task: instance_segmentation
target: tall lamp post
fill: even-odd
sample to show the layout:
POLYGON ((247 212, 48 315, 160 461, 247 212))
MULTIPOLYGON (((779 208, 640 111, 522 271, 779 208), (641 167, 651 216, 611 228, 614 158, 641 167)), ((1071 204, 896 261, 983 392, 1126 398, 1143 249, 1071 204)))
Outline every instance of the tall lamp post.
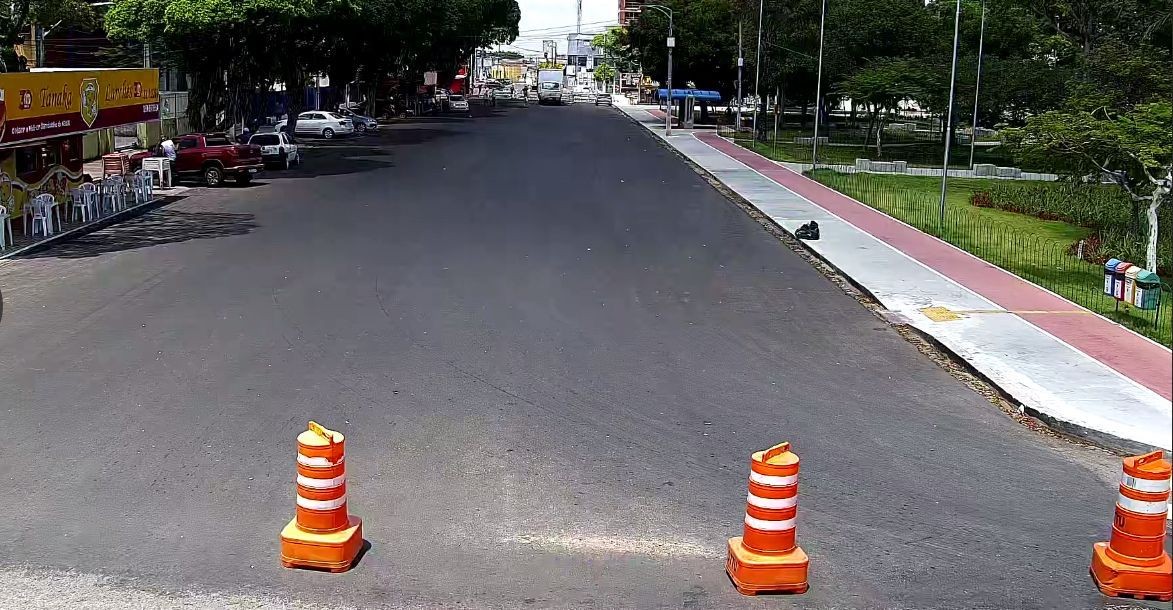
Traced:
POLYGON ((825 25, 827 9, 827 0, 821 1, 821 10, 819 32, 819 49, 817 65, 817 79, 816 90, 814 132, 812 142, 812 171, 817 168, 817 159, 819 131, 819 126, 821 114, 822 94, 822 68, 824 53, 824 43, 825 25))
POLYGON ((675 43, 673 24, 673 12, 671 8, 662 5, 650 4, 646 4, 641 8, 648 8, 657 10, 667 16, 669 20, 668 36, 666 44, 668 53, 667 62, 667 108, 665 133, 666 137, 671 135, 672 125, 673 103, 672 78, 673 50, 675 43))
POLYGON ((761 43, 762 45, 762 29, 764 22, 764 0, 760 0, 759 5, 759 16, 758 33, 755 66, 755 94, 756 102, 753 117, 753 132, 751 141, 756 148, 758 114, 761 106, 760 87, 761 43))
POLYGON ((950 161, 951 137, 951 133, 958 58, 959 36, 959 26, 961 11, 961 0, 957 0, 952 58, 950 88, 949 95, 947 117, 944 127, 945 134, 944 143, 944 154, 940 194, 938 226, 940 231, 944 227, 948 170, 950 161))
POLYGON ((975 84, 973 117, 971 124, 972 131, 971 136, 969 167, 972 171, 974 164, 974 160, 977 131, 977 124, 978 104, 980 89, 982 64, 984 45, 984 33, 986 21, 986 5, 985 0, 982 1, 982 10, 977 65, 977 72, 975 84))

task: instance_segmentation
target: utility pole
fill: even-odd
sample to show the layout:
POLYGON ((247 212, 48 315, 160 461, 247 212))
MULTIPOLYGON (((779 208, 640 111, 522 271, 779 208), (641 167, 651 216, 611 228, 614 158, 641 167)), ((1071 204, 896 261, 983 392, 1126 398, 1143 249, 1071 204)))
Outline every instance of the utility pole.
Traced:
POLYGON ((780 111, 784 109, 779 106, 780 102, 780 87, 776 88, 775 101, 774 124, 774 132, 773 137, 774 148, 775 152, 777 143, 779 126, 779 117, 780 111))
POLYGON ((738 69, 737 82, 737 105, 736 115, 735 134, 740 131, 742 120, 742 103, 743 99, 742 84, 742 76, 744 64, 743 45, 743 21, 739 20, 738 29, 738 52, 737 65, 738 69))
POLYGON ((760 0, 759 7, 759 14, 758 35, 755 65, 755 94, 756 102, 753 117, 753 127, 752 142, 756 143, 759 108, 757 106, 761 104, 760 87, 761 49, 762 41, 762 29, 764 21, 764 0, 760 0))
POLYGON ((825 23, 827 8, 827 0, 822 0, 819 34, 819 51, 817 73, 814 132, 812 152, 812 170, 817 167, 817 156, 819 132, 819 123, 821 115, 821 107, 822 99, 821 95, 822 73, 822 67, 824 52, 824 43, 825 23))
POLYGON ((978 104, 980 89, 982 64, 984 45, 984 33, 986 21, 986 5, 985 0, 983 0, 979 41, 976 82, 975 81, 974 106, 973 115, 971 125, 971 139, 969 167, 972 171, 974 165, 974 161, 977 132, 977 122, 978 104))
POLYGON ((666 119, 666 136, 670 136, 671 132, 673 115, 673 96, 672 84, 673 62, 673 51, 675 44, 673 21, 673 15, 669 11, 669 29, 667 41, 668 53, 667 76, 668 102, 668 111, 666 119))
POLYGON ((938 227, 939 231, 944 225, 947 183, 951 144, 951 130, 953 118, 953 107, 955 91, 957 63, 958 63, 959 27, 961 8, 961 0, 957 0, 952 58, 951 76, 947 120, 944 126, 945 137, 944 142, 944 156, 940 194, 938 227))

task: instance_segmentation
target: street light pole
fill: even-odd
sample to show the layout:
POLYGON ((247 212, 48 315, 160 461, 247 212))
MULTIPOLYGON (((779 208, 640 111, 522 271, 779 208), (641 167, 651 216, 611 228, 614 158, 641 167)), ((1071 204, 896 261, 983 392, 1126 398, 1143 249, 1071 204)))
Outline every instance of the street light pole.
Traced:
POLYGON ((824 53, 824 43, 825 21, 827 9, 827 0, 823 0, 821 4, 821 11, 819 35, 819 48, 817 74, 815 109, 814 136, 812 142, 813 146, 812 151, 812 170, 816 168, 817 164, 817 159, 819 124, 821 112, 821 100, 822 68, 824 53))
POLYGON ((667 110, 665 122, 665 135, 670 136, 672 132, 673 104, 672 78, 673 50, 675 45, 673 21, 673 10, 665 6, 652 4, 646 4, 642 8, 651 8, 659 11, 667 16, 669 20, 669 25, 667 41, 668 56, 667 73, 667 110))
POLYGON ((756 148, 757 128, 757 123, 761 100, 760 93, 760 73, 761 57, 762 35, 762 29, 764 21, 764 0, 760 0, 759 5, 759 18, 758 35, 755 64, 755 95, 756 101, 753 116, 753 124, 752 143, 756 148))
POLYGON ((737 102, 738 106, 736 112, 735 134, 740 134, 743 95, 742 88, 742 77, 744 62, 742 39, 743 22, 739 20, 738 43, 738 55, 737 64, 738 68, 737 85, 737 102))
POLYGON ((957 64, 958 60, 959 34, 959 27, 961 8, 961 0, 957 0, 952 58, 951 77, 947 116, 947 120, 944 126, 945 137, 944 142, 944 156, 940 194, 938 227, 939 231, 944 225, 947 183, 951 144, 950 130, 952 126, 957 64))
POLYGON ((971 124, 972 131, 971 136, 969 167, 972 171, 974 164, 974 160, 977 131, 977 123, 978 104, 980 89, 982 64, 984 45, 984 33, 986 21, 986 5, 985 0, 983 0, 978 53, 976 82, 975 82, 974 105, 973 116, 971 124))

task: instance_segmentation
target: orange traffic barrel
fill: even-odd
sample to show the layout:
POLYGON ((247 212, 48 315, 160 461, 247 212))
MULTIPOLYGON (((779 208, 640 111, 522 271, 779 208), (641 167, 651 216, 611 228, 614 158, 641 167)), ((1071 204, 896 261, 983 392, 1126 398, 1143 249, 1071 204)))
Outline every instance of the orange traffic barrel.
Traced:
POLYGON ((281 532, 281 561, 287 567, 317 568, 336 572, 349 569, 362 547, 362 523, 358 517, 348 514, 344 435, 311 421, 307 430, 300 433, 297 438, 296 514, 281 532))
POLYGON ((729 539, 726 571, 739 592, 749 595, 765 592, 802 593, 808 589, 807 575, 809 560, 805 553, 796 543, 796 526, 798 491, 799 457, 791 451, 789 443, 783 443, 751 455, 747 506, 743 524, 743 535, 729 539))
POLYGON ((1123 460, 1123 471, 1117 499, 1111 536, 1108 542, 1099 542, 1094 545, 1090 571, 1096 585, 1105 595, 1167 601, 1173 600, 1173 563, 1164 548, 1173 467, 1160 450, 1145 455, 1128 457, 1123 460))
POLYGON ((348 524, 344 454, 345 437, 340 433, 327 430, 312 422, 310 428, 297 436, 296 521, 303 530, 322 533, 336 531, 346 528, 348 524))

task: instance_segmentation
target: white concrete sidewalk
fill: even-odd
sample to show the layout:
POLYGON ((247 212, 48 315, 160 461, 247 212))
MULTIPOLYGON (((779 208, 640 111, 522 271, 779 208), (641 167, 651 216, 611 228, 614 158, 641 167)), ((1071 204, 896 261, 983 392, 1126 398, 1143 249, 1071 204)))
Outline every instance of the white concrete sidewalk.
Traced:
POLYGON ((884 307, 905 317, 911 325, 932 338, 967 363, 1034 415, 1056 428, 1123 452, 1155 447, 1169 450, 1173 445, 1173 407, 1169 401, 1019 317, 1008 313, 975 314, 947 322, 934 322, 921 311, 927 307, 946 307, 954 311, 998 311, 1002 308, 698 139, 686 130, 674 130, 672 137, 665 138, 661 121, 635 105, 618 108, 716 178, 792 234, 802 224, 813 219, 821 225, 822 239, 804 244, 874 296, 884 307))

